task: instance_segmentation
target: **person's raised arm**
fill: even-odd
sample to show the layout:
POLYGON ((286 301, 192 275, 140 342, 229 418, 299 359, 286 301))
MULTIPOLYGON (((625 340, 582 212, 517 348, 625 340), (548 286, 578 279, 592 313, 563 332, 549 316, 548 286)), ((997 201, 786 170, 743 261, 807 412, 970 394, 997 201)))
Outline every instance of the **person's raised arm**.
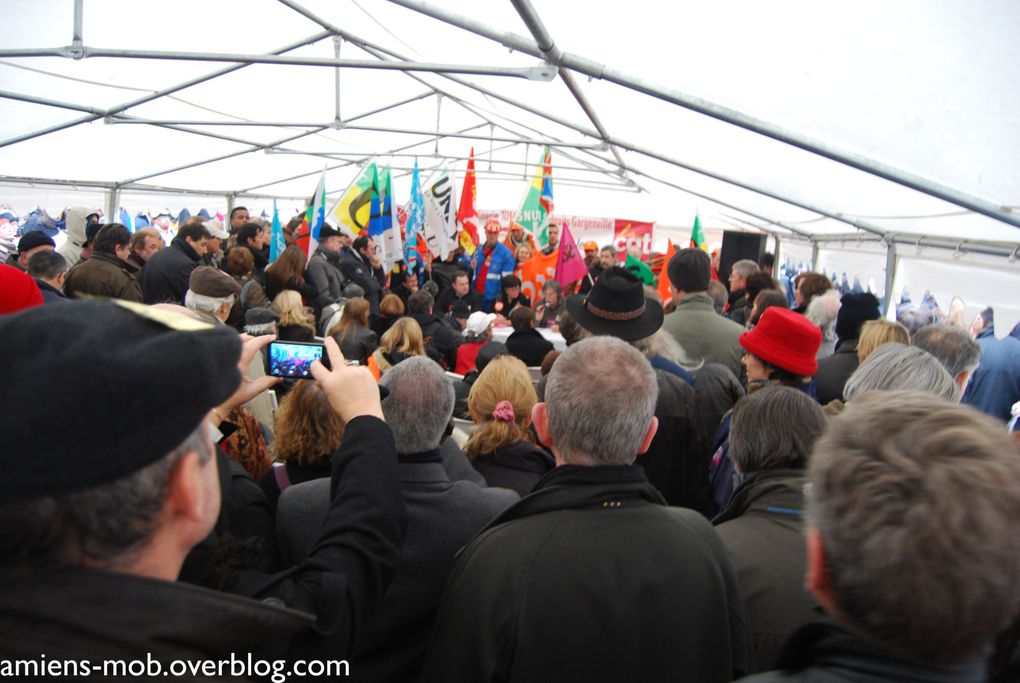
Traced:
POLYGON ((318 362, 312 363, 311 372, 333 408, 346 422, 342 444, 333 457, 330 506, 323 521, 319 537, 309 555, 282 581, 277 581, 258 597, 278 596, 290 607, 303 610, 316 616, 315 633, 300 640, 290 652, 293 657, 327 652, 332 655, 350 653, 357 625, 365 625, 372 609, 388 587, 401 554, 406 518, 392 433, 383 420, 379 388, 369 371, 364 367, 348 366, 335 340, 327 336, 324 344, 331 369, 318 362))

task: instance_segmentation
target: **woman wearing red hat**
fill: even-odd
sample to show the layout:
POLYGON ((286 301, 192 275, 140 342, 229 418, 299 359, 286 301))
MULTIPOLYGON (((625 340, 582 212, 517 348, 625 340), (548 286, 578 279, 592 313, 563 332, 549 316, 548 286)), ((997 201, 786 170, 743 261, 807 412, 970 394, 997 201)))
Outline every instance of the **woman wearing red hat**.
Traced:
MULTIPOLYGON (((763 314, 754 328, 740 336, 739 342, 746 352, 742 360, 747 372, 749 393, 770 384, 780 384, 798 389, 815 399, 815 385, 812 377, 818 368, 816 355, 822 340, 821 330, 802 315, 782 307, 769 307, 763 314)), ((728 455, 728 440, 730 417, 729 412, 723 419, 714 439, 715 451, 710 468, 710 477, 713 500, 720 510, 725 506, 734 488, 734 467, 728 455)))
POLYGON ((818 367, 816 356, 822 337, 821 330, 805 317, 791 310, 778 307, 769 307, 763 314, 754 328, 740 336, 739 343, 747 351, 742 360, 748 379, 748 390, 752 391, 770 383, 777 383, 797 388, 815 398, 813 376, 818 367))

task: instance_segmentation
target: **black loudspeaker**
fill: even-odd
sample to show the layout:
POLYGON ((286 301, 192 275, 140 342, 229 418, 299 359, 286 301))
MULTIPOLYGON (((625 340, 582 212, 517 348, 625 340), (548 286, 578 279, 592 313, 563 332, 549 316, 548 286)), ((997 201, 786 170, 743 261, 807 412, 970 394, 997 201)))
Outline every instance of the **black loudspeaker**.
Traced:
POLYGON ((721 281, 728 287, 728 279, 732 265, 739 260, 748 259, 759 265, 765 252, 767 235, 762 234, 734 231, 724 231, 720 256, 720 263, 718 274, 721 281))

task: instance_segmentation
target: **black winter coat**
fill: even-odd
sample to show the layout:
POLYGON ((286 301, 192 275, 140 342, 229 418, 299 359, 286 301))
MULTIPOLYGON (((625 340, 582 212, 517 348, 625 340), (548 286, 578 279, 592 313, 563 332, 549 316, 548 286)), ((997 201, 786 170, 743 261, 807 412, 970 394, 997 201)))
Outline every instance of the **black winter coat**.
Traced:
POLYGON ((709 507, 709 478, 710 446, 701 436, 702 422, 695 390, 688 383, 666 370, 655 369, 659 393, 654 413, 658 420, 658 429, 646 453, 638 456, 636 463, 644 468, 648 478, 670 505, 690 508, 707 515, 709 507))
POLYGON ((471 462, 475 470, 484 477, 487 486, 514 490, 522 497, 530 493, 539 480, 556 466, 554 460, 546 451, 526 441, 519 441, 495 453, 480 455, 471 462))
POLYGON ((447 323, 437 316, 432 314, 411 313, 406 316, 414 319, 421 328, 427 355, 431 358, 452 371, 456 366, 458 348, 463 342, 463 337, 449 327, 447 323))
MULTIPOLYGON (((384 683, 414 680, 421 671, 444 586, 455 563, 457 552, 492 519, 519 499, 510 491, 486 488, 464 481, 451 481, 434 450, 435 460, 427 462, 400 462, 401 487, 408 512, 408 526, 404 541, 404 549, 394 579, 377 612, 368 622, 351 657, 351 680, 384 683)), ((292 557, 303 558, 314 544, 315 537, 307 531, 320 525, 329 501, 328 485, 324 480, 290 488, 281 498, 278 517, 281 540, 292 557)))
POLYGON ((181 237, 175 237, 168 248, 161 250, 152 256, 141 271, 140 281, 142 289, 144 303, 152 304, 165 302, 183 304, 191 273, 199 264, 201 259, 198 253, 181 237))
POLYGON ((781 669, 741 679, 741 683, 886 683, 892 681, 907 683, 977 683, 986 681, 986 663, 982 660, 976 660, 953 666, 939 666, 905 658, 884 648, 878 644, 858 637, 840 625, 829 622, 816 622, 804 626, 793 635, 787 643, 777 665, 781 669))
POLYGON ((381 292, 386 284, 386 273, 381 267, 374 269, 355 253, 342 251, 340 257, 340 266, 343 276, 348 280, 362 287, 365 292, 365 297, 370 305, 370 311, 372 315, 378 315, 381 292))
POLYGON ((546 339, 535 328, 523 331, 516 331, 509 335, 506 341, 506 345, 510 354, 516 357, 530 367, 539 367, 547 354, 554 349, 554 345, 546 339))
POLYGON ((145 658, 149 652, 157 659, 212 659, 250 652, 262 658, 342 659, 350 654, 359 627, 365 623, 387 588, 401 554, 406 515, 400 487, 392 433, 382 420, 364 415, 347 422, 342 445, 333 458, 330 507, 321 526, 320 539, 308 560, 287 571, 275 575, 253 574, 235 592, 248 597, 215 592, 200 587, 124 574, 77 568, 45 570, 38 567, 0 568, 0 655, 36 657, 43 652, 51 659, 145 658), (289 609, 262 602, 269 598, 289 609))
POLYGON ((818 361, 818 369, 814 377, 816 385, 816 394, 818 402, 823 406, 834 400, 842 400, 844 387, 848 379, 858 367, 857 339, 838 341, 833 354, 818 361))
POLYGON ((692 511, 668 507, 637 466, 562 466, 547 474, 533 492, 498 517, 461 552, 443 596, 433 644, 421 681, 428 683, 455 681, 521 682, 612 681, 723 683, 749 671, 751 645, 737 584, 721 543, 707 520, 692 511))

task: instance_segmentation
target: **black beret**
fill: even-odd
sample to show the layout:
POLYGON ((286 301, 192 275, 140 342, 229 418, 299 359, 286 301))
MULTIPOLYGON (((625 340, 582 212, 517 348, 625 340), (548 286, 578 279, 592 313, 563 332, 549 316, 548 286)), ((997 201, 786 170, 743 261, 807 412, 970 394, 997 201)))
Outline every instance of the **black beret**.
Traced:
POLYGON ((842 297, 835 327, 835 333, 840 340, 847 339, 857 339, 864 323, 881 317, 878 299, 870 293, 861 294, 847 294, 842 297))
POLYGON ((79 301, 72 304, 38 307, 21 313, 0 317, 0 347, 5 357, 19 359, 7 367, 0 388, 0 404, 17 411, 17 419, 7 422, 0 451, 0 500, 28 499, 44 496, 57 496, 109 483, 133 473, 167 455, 197 428, 210 409, 222 403, 236 391, 241 380, 237 365, 242 347, 238 333, 230 328, 207 325, 184 315, 134 304, 125 305, 107 301, 79 301))
POLYGON ((43 232, 39 231, 31 231, 22 236, 18 243, 18 253, 23 253, 37 247, 47 245, 55 248, 55 241, 43 232))
POLYGON ((328 224, 324 224, 320 229, 319 240, 321 241, 331 237, 343 237, 344 235, 342 232, 333 227, 328 224))
POLYGON ((264 307, 253 307, 244 312, 244 321, 245 325, 263 325, 278 322, 280 318, 279 314, 270 308, 264 307))

